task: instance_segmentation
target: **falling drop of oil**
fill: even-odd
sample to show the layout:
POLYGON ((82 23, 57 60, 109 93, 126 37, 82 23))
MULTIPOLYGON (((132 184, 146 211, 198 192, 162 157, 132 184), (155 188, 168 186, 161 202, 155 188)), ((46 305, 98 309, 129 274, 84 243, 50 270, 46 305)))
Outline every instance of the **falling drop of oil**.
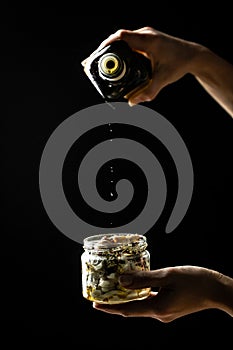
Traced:
MULTIPOLYGON (((115 186, 116 182, 115 175, 115 170, 113 165, 110 165, 111 163, 109 165, 109 169, 108 178, 107 180, 110 185, 110 190, 109 192, 110 200, 115 200, 117 196, 115 186)), ((107 132, 108 140, 111 142, 113 142, 114 134, 114 130, 113 125, 112 123, 108 123, 107 128, 107 132)), ((109 226, 113 226, 114 224, 114 222, 109 217, 109 226)))

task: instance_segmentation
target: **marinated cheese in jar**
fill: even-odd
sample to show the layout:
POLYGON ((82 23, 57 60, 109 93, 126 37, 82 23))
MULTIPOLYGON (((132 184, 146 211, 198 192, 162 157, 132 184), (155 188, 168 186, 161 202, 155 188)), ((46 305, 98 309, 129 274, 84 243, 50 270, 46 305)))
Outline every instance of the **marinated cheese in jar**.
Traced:
POLYGON ((149 295, 151 288, 145 288, 136 290, 124 288, 118 281, 119 275, 132 271, 145 271, 150 270, 150 255, 147 249, 147 241, 144 235, 128 233, 108 233, 91 236, 84 239, 83 244, 84 251, 81 257, 82 275, 82 293, 84 298, 91 301, 108 304, 115 304, 144 299, 149 295))

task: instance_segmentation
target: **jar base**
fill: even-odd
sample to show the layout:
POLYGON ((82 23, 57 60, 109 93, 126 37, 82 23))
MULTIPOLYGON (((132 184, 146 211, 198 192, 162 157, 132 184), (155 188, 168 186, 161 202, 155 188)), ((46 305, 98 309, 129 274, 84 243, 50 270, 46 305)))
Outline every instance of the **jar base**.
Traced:
POLYGON ((140 298, 127 300, 110 301, 107 302, 103 301, 95 301, 96 303, 101 304, 109 305, 120 304, 126 303, 134 301, 138 301, 143 300, 149 297, 149 294, 140 298))
POLYGON ((92 297, 87 295, 83 295, 85 299, 89 300, 90 301, 95 302, 99 304, 120 304, 129 302, 133 301, 137 301, 146 299, 150 294, 151 288, 145 288, 147 289, 139 290, 130 290, 130 293, 120 297, 119 296, 118 294, 113 294, 110 296, 104 296, 100 299, 92 297), (130 295, 131 293, 131 297, 130 295))

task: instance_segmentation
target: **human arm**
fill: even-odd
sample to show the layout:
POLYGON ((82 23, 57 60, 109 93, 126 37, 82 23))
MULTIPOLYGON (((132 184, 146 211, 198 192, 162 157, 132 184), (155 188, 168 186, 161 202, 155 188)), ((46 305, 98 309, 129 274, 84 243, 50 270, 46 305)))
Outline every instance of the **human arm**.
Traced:
MULTIPOLYGON (((143 102, 153 100, 164 87, 178 80, 187 74, 192 74, 214 100, 233 117, 233 65, 226 61, 204 46, 197 43, 181 39, 156 30, 151 27, 144 27, 134 31, 122 29, 111 35, 101 43, 98 49, 110 44, 112 42, 119 39, 126 41, 132 49, 142 53, 151 60, 152 66, 152 78, 149 84, 144 88, 129 96, 128 101, 131 106, 143 102)), ((85 65, 86 60, 82 63, 85 65)))
POLYGON ((136 289, 146 287, 152 287, 151 295, 146 299, 139 301, 134 301, 122 304, 108 305, 93 303, 94 308, 108 313, 121 315, 127 317, 149 317, 157 319, 162 322, 167 323, 186 315, 208 309, 219 309, 233 316, 233 279, 216 271, 202 267, 196 266, 182 266, 170 267, 149 271, 142 271, 134 272, 121 276, 120 281, 125 288, 136 289), (152 288, 159 288, 159 292, 154 292, 152 288))

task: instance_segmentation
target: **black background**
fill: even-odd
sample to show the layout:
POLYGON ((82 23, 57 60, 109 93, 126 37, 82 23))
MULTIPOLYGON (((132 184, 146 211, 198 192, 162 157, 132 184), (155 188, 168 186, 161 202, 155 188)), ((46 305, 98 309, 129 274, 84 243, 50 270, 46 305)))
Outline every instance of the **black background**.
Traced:
MULTIPOLYGON (((90 3, 80 9, 75 1, 59 5, 12 5, 3 9, 1 22, 2 30, 2 53, 1 76, 3 85, 1 123, 1 194, 3 204, 1 230, 1 279, 2 305, 0 314, 2 339, 6 339, 6 344, 29 345, 34 348, 36 344, 62 345, 68 349, 84 346, 129 348, 145 344, 155 349, 159 346, 219 345, 226 346, 231 336, 232 318, 218 310, 208 310, 187 316, 168 324, 145 318, 126 318, 105 314, 93 309, 91 303, 83 298, 81 292, 81 274, 80 257, 82 253, 82 246, 66 237, 52 223, 45 212, 40 196, 38 179, 40 158, 46 142, 51 134, 60 123, 79 110, 104 101, 84 75, 80 62, 94 50, 104 38, 120 28, 135 29, 150 25, 161 31, 206 45, 221 56, 233 63, 231 10, 223 3, 204 9, 200 6, 188 3, 183 7, 154 4, 152 10, 149 6, 128 10, 112 3, 106 7, 94 9, 90 3)), ((160 113, 173 124, 184 140, 192 158, 195 180, 193 198, 187 213, 182 222, 171 235, 153 233, 148 238, 151 250, 153 268, 185 264, 200 265, 215 269, 232 276, 232 163, 232 119, 202 88, 192 76, 187 76, 162 90, 156 99, 146 105, 160 113)))

